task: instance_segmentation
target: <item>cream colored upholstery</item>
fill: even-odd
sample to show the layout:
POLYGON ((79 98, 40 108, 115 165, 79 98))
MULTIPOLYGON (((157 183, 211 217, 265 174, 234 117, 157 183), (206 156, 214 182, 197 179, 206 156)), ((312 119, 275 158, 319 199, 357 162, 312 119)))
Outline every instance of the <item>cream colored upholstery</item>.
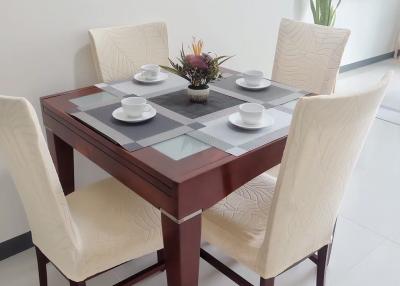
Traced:
POLYGON ((162 241, 159 211, 114 179, 108 179, 78 190, 65 198, 58 177, 41 131, 37 117, 33 108, 29 102, 23 98, 0 96, 0 152, 4 153, 6 161, 24 206, 32 233, 33 242, 63 273, 68 278, 75 281, 82 281, 89 277, 127 261, 155 251, 162 248, 162 241))
POLYGON ((93 29, 89 30, 93 55, 98 76, 100 81, 105 82, 110 82, 118 80, 125 80, 131 78, 136 71, 144 64, 152 64, 169 65, 168 56, 169 56, 167 26, 163 23, 151 23, 137 26, 124 26, 93 29))
POLYGON ((280 169, 280 165, 281 164, 277 165, 265 172, 271 176, 276 177, 278 177, 280 169))
POLYGON ((205 212, 203 216, 203 236, 209 242, 216 245, 227 254, 235 258, 252 269, 257 269, 257 257, 264 240, 269 212, 271 206, 276 180, 277 179, 265 173, 246 184, 205 212))
POLYGON ((390 78, 388 74, 377 87, 357 94, 332 96, 326 95, 301 98, 296 106, 278 178, 275 187, 273 178, 265 173, 250 182, 210 209, 204 212, 203 221, 203 235, 207 241, 219 247, 228 254, 252 269, 266 279, 276 276, 295 263, 331 242, 331 236, 341 200, 346 186, 382 99, 390 78))
POLYGON ((282 19, 279 32, 272 75, 272 80, 282 83, 316 94, 330 94, 333 92, 344 49, 350 34, 350 30, 333 28, 329 27, 299 22, 287 19, 282 19))

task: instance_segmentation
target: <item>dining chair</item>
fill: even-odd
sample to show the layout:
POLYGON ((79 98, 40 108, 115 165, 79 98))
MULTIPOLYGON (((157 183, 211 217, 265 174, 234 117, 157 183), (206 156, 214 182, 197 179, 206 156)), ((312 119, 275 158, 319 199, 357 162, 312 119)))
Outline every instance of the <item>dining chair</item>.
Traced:
POLYGON ((121 26, 104 28, 90 29, 89 33, 91 41, 92 52, 98 77, 101 82, 109 82, 129 79, 137 72, 142 65, 147 64, 169 65, 168 57, 169 55, 167 27, 165 23, 158 22, 134 26, 121 26))
POLYGON ((350 35, 350 31, 346 29, 341 29, 312 24, 286 19, 282 19, 280 26, 273 68, 272 75, 272 80, 315 94, 330 94, 334 91, 336 80, 340 65, 344 49, 350 35))
MULTIPOLYGON (((317 263, 317 286, 324 286, 328 250, 332 240, 332 234, 343 194, 371 126, 392 74, 387 74, 378 85, 366 91, 353 94, 332 96, 328 95, 304 97, 299 100, 295 109, 283 157, 281 169, 277 179, 265 173, 246 184, 217 204, 203 213, 203 236, 206 241, 218 247, 226 254, 234 258, 261 276, 260 286, 273 286, 275 277, 308 258, 317 263)), ((200 255, 239 285, 252 285, 217 260, 203 249, 200 255)))
MULTIPOLYGON (((346 29, 340 29, 290 20, 285 18, 281 20, 272 74, 272 80, 315 94, 330 94, 334 92, 337 78, 344 49, 350 35, 350 31, 346 29)), ((279 164, 266 172, 274 177, 279 173, 280 165, 279 164)))
POLYGON ((158 263, 124 281, 138 281, 151 274, 163 270, 161 223, 159 211, 115 179, 106 179, 85 187, 65 196, 40 127, 37 116, 31 104, 24 98, 0 96, 0 152, 4 153, 7 165, 23 204, 28 219, 37 256, 40 286, 47 286, 46 264, 51 261, 70 282, 71 286, 85 285, 85 280, 128 261, 158 251, 158 263))

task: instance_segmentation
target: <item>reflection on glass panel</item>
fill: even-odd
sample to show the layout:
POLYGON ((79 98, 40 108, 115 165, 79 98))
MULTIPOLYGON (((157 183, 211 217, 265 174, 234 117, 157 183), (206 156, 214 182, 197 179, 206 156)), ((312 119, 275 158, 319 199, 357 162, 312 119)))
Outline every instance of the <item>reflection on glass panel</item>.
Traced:
POLYGON ((186 135, 181 135, 181 136, 152 145, 152 147, 167 156, 175 160, 179 160, 192 155, 199 152, 210 148, 210 145, 204 143, 198 140, 186 135))
POLYGON ((69 101, 82 108, 87 108, 96 105, 101 106, 105 104, 110 104, 116 102, 118 102, 120 99, 116 96, 106 92, 100 92, 98 93, 97 93, 72 99, 69 101))

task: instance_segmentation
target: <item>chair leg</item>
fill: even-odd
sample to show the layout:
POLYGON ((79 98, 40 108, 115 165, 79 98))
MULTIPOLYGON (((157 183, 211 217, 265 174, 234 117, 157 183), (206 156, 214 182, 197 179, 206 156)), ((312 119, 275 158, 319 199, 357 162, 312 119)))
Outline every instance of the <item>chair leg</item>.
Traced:
POLYGON ((71 280, 70 281, 70 286, 84 286, 87 284, 84 282, 75 282, 71 280))
POLYGON ((319 286, 323 286, 325 285, 326 273, 327 261, 328 257, 329 245, 327 245, 323 247, 318 251, 318 255, 317 274, 317 281, 316 285, 319 286))
POLYGON ((327 260, 327 265, 329 265, 330 261, 331 255, 333 244, 333 243, 335 236, 336 229, 337 223, 337 219, 334 225, 332 236, 332 240, 331 244, 328 245, 327 260))
POLYGON ((39 280, 39 285, 42 286, 46 286, 48 285, 47 276, 47 270, 46 266, 48 262, 48 260, 46 256, 41 252, 39 248, 35 247, 37 259, 38 268, 39 280))
POLYGON ((164 261, 164 250, 162 249, 160 250, 158 250, 157 253, 157 262, 159 262, 159 263, 164 261))
POLYGON ((157 251, 157 262, 160 263, 164 263, 164 267, 162 267, 161 272, 165 271, 165 262, 164 249, 161 249, 157 251))
POLYGON ((260 282, 260 286, 274 286, 274 282, 275 278, 273 278, 265 279, 261 277, 260 282))

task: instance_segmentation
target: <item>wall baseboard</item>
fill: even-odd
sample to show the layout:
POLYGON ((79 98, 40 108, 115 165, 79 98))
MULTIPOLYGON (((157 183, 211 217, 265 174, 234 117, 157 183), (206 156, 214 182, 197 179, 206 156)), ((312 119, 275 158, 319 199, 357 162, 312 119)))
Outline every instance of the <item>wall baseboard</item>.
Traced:
POLYGON ((353 63, 341 66, 340 71, 340 73, 345 72, 359 68, 375 63, 388 59, 395 57, 394 56, 394 52, 395 51, 380 55, 370 58, 353 63))
POLYGON ((28 249, 32 247, 33 245, 31 234, 31 232, 28 232, 8 240, 0 243, 0 261, 17 254, 28 249))

